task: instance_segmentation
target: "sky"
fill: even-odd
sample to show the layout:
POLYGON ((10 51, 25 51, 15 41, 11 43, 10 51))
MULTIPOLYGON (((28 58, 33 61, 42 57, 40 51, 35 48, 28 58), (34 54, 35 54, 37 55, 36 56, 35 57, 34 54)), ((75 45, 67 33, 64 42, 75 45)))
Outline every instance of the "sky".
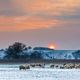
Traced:
POLYGON ((20 42, 26 44, 28 46, 42 46, 47 47, 49 45, 53 45, 57 48, 55 49, 80 49, 80 0, 0 0, 0 48, 7 48, 7 47, 15 42, 20 42))

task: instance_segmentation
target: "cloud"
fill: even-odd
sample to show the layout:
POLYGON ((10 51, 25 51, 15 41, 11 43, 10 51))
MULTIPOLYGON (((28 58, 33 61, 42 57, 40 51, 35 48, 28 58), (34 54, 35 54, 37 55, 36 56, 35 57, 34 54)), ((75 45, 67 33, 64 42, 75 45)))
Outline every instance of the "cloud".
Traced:
POLYGON ((26 0, 21 1, 23 0, 13 0, 13 3, 17 5, 22 9, 23 9, 24 12, 27 12, 35 14, 42 13, 56 15, 70 14, 73 15, 71 14, 75 14, 73 13, 77 10, 75 9, 80 7, 80 0, 55 0, 57 1, 53 0, 28 0, 30 1, 26 0))
POLYGON ((59 16, 67 14, 65 15, 69 15, 78 14, 80 13, 74 13, 79 10, 76 9, 80 9, 80 0, 22 0, 24 1, 20 0, 5 0, 7 1, 3 0, 0 0, 0 15, 11 16, 17 16, 22 15, 20 16, 27 15, 42 14, 55 15, 59 15, 59 16))
POLYGON ((0 0, 0 16, 21 16, 25 14, 21 9, 16 6, 18 5, 14 6, 16 5, 11 1, 13 0, 0 0))
POLYGON ((17 31, 21 31, 35 29, 50 29, 51 28, 64 26, 65 27, 70 27, 75 26, 76 28, 79 27, 80 23, 80 21, 78 20, 65 20, 67 21, 63 20, 52 19, 46 18, 47 19, 40 17, 36 16, 32 17, 34 16, 25 16, 11 17, 7 17, 1 16, 0 19, 0 32, 4 32, 9 31, 10 32, 11 31, 12 32, 17 31))
POLYGON ((50 28, 50 27, 59 25, 60 21, 56 20, 55 20, 51 19, 53 20, 49 19, 46 19, 38 17, 34 16, 36 17, 31 16, 33 17, 29 16, 31 17, 27 16, 29 17, 24 16, 20 17, 21 16, 17 17, 0 17, 0 31, 21 31, 29 29, 35 29, 46 28, 50 28))
POLYGON ((35 29, 48 28, 60 26, 64 25, 65 27, 67 24, 71 24, 69 26, 74 24, 78 25, 76 24, 80 25, 80 21, 79 23, 80 17, 77 16, 80 16, 80 10, 79 12, 80 6, 80 0, 22 0, 24 1, 20 0, 0 0, 0 32, 3 31, 21 31, 31 29, 35 29))

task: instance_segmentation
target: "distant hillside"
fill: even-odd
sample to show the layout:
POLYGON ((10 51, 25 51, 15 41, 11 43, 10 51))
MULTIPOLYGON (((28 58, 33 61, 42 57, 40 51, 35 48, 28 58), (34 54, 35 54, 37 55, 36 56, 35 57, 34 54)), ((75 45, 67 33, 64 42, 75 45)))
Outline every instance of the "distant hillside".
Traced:
MULTIPOLYGON (((43 59, 51 60, 56 59, 68 59, 66 60, 71 59, 71 60, 74 59, 80 59, 80 51, 78 50, 55 50, 47 48, 41 47, 35 47, 35 48, 27 50, 28 49, 23 50, 23 53, 22 51, 21 56, 25 55, 27 60, 28 57, 26 56, 29 56, 29 58, 34 58, 35 60, 35 56, 38 60, 37 56, 38 57, 40 58, 43 59), (41 57, 39 57, 39 56, 40 56, 41 57)), ((0 50, 0 59, 4 59, 6 55, 6 54, 5 50, 0 50)))

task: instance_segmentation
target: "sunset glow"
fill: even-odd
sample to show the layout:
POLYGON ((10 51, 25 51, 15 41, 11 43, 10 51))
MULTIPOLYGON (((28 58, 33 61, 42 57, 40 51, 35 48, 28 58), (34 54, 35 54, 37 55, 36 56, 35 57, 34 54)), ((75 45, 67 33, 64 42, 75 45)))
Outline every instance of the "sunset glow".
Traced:
POLYGON ((50 45, 49 48, 51 49, 55 49, 55 46, 54 45, 50 45))

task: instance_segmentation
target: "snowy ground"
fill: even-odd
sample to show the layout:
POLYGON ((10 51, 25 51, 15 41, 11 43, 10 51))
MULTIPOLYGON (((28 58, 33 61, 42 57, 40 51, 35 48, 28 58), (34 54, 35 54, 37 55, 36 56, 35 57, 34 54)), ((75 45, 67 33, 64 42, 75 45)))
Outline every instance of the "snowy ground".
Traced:
POLYGON ((18 69, 19 65, 0 65, 0 80, 80 80, 80 70, 76 69, 69 70, 71 69, 68 70, 66 69, 46 69, 34 68, 29 69, 31 70, 22 71, 24 70, 21 71, 18 69))

